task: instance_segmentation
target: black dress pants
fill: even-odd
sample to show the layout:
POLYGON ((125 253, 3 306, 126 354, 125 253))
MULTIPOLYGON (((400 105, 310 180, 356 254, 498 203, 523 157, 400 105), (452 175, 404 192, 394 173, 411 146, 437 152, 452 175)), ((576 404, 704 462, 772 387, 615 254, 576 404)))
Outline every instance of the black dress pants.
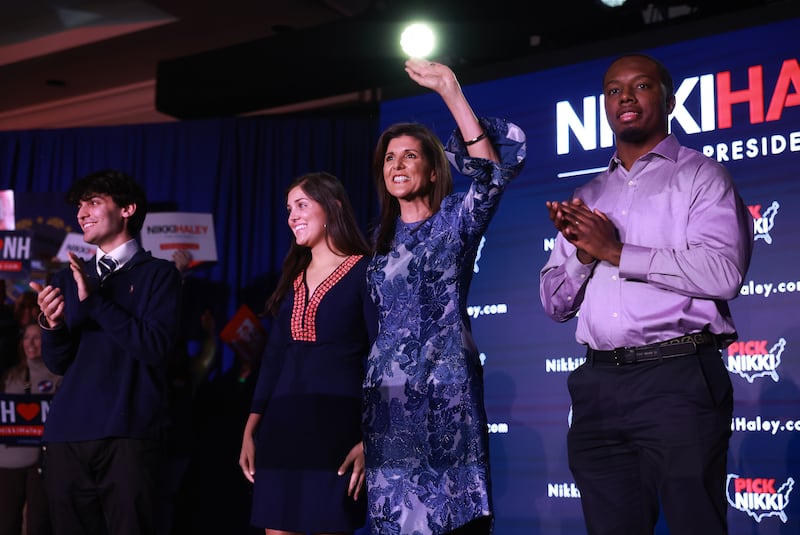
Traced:
POLYGON ((580 493, 585 521, 589 535, 640 535, 653 533, 661 509, 671 533, 686 535, 721 535, 727 533, 727 505, 725 491, 728 444, 730 439, 733 402, 731 381, 718 350, 711 349, 694 355, 621 366, 587 361, 569 375, 568 385, 572 401, 572 419, 567 442, 570 468, 580 493))
POLYGON ((47 444, 45 459, 45 481, 54 533, 58 535, 151 535, 156 532, 154 524, 157 498, 156 479, 160 450, 158 441, 121 438, 112 438, 92 441, 47 444))

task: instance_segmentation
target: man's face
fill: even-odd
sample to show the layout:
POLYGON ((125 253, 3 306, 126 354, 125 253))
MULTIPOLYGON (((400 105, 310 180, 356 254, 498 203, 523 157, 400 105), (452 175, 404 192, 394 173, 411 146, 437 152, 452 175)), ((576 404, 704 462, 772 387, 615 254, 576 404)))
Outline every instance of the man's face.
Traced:
POLYGON ((121 207, 116 204, 110 195, 104 194, 92 194, 89 198, 80 200, 78 206, 77 220, 83 232, 85 242, 100 247, 103 251, 108 252, 130 239, 127 229, 127 218, 131 216, 135 210, 135 205, 121 207))
POLYGON ((674 96, 668 102, 657 66, 648 58, 636 56, 628 56, 615 61, 608 70, 604 78, 604 89, 606 113, 609 124, 617 137, 618 142, 637 144, 644 144, 660 141, 667 133, 667 118, 674 105, 674 96))

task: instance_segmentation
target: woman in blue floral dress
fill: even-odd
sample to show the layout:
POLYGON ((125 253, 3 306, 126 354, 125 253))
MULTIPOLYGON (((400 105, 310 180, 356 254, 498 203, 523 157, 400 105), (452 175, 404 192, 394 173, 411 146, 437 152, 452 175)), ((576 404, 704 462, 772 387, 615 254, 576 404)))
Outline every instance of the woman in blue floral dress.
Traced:
POLYGON ((380 225, 376 233, 375 254, 366 272, 370 290, 379 312, 379 332, 369 356, 365 380, 364 433, 369 519, 374 535, 396 535, 489 534, 492 527, 487 419, 484 407, 482 370, 465 306, 477 250, 508 182, 521 172, 526 154, 525 135, 517 126, 501 119, 477 119, 463 94, 454 74, 447 66, 413 58, 405 64, 411 80, 440 94, 458 125, 445 150, 430 129, 414 122, 391 125, 379 138, 372 166, 382 206, 380 225), (468 192, 452 194, 453 183, 448 159, 460 172, 474 180, 468 192))

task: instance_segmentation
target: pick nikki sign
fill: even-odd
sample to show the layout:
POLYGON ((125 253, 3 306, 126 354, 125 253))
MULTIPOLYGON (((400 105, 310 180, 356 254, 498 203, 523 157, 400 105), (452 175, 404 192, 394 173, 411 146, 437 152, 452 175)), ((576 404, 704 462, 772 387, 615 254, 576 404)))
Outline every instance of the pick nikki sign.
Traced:
POLYGON ((11 445, 36 445, 40 443, 51 400, 53 395, 9 394, 0 393, 0 443, 11 445))

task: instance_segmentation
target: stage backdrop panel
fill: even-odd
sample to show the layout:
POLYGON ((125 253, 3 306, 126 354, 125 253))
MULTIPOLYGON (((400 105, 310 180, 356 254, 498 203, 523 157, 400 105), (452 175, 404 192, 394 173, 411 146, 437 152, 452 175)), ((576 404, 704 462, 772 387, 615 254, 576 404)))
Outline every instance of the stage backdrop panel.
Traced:
MULTIPOLYGON (((731 302, 740 340, 722 353, 736 390, 727 490, 731 534, 800 533, 800 490, 793 489, 800 480, 800 365, 797 358, 800 342, 800 242, 798 170, 800 166, 800 67, 798 56, 799 18, 771 24, 642 50, 664 61, 674 77, 678 103, 670 126, 682 142, 724 163, 732 174, 755 220, 755 248, 752 264, 738 298, 731 302)), ((601 80, 612 56, 464 87, 478 115, 506 116, 527 132, 529 155, 525 171, 507 190, 496 218, 486 234, 468 303, 474 331, 484 361, 491 443, 493 489, 497 535, 585 534, 577 491, 567 465, 566 440, 570 403, 566 385, 567 374, 583 361, 583 350, 574 340, 575 321, 559 325, 544 315, 538 296, 538 272, 549 256, 555 235, 544 201, 569 199, 574 188, 590 179, 608 163, 613 151, 613 138, 604 117, 601 80)), ((446 139, 454 125, 437 95, 427 94, 385 102, 380 113, 383 126, 398 121, 422 121, 446 139)), ((456 176, 456 189, 466 189, 466 179, 456 176)), ((661 522, 658 533, 668 533, 661 522)))

